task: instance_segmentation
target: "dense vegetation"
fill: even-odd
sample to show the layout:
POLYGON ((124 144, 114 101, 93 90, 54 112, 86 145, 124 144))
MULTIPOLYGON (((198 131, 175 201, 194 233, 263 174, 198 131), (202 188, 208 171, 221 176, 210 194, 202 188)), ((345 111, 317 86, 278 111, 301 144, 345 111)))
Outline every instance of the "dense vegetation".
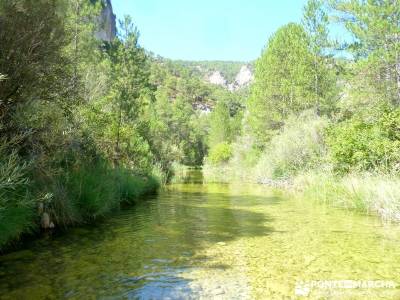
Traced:
POLYGON ((156 191, 157 187, 171 177, 174 164, 200 165, 207 150, 207 125, 204 112, 210 109, 221 94, 230 93, 220 88, 208 85, 190 74, 189 70, 174 62, 154 57, 139 46, 138 32, 129 17, 120 22, 118 38, 108 43, 95 38, 101 25, 98 16, 106 3, 101 1, 67 0, 16 1, 8 0, 0 3, 0 187, 0 247, 7 245, 25 233, 37 232, 39 227, 64 227, 97 219, 120 207, 121 203, 135 201, 139 196, 156 191))
POLYGON ((255 79, 250 89, 235 92, 204 82, 204 74, 218 70, 231 82, 244 63, 173 61, 152 55, 140 46, 138 31, 128 16, 121 21, 117 38, 107 43, 96 38, 101 10, 106 4, 101 1, 68 0, 7 0, 0 3, 0 248, 9 245, 23 234, 37 232, 40 228, 63 227, 95 220, 119 208, 122 203, 132 203, 141 196, 156 191, 159 185, 168 181, 181 166, 204 166, 206 181, 246 181, 279 185, 293 184, 305 194, 326 202, 378 213, 388 219, 400 220, 400 199, 398 195, 400 152, 400 8, 395 1, 310 0, 304 10, 304 17, 301 24, 290 23, 280 28, 269 40, 261 57, 254 63, 255 79), (330 40, 329 30, 331 21, 341 22, 353 37, 353 41, 341 44, 330 40), (346 54, 338 56, 338 48, 346 54))
MULTIPOLYGON (((390 220, 400 220, 400 198, 397 193, 399 177, 400 147, 400 7, 396 1, 320 0, 310 0, 304 9, 304 16, 301 24, 288 24, 280 28, 269 40, 262 55, 255 63, 255 78, 246 107, 240 133, 234 140, 229 132, 221 128, 219 132, 221 144, 211 148, 205 167, 206 178, 210 181, 245 181, 287 186, 292 184, 307 196, 336 205, 359 209, 366 212, 375 212, 390 220), (331 22, 339 22, 354 39, 341 43, 329 39, 331 22)), ((223 114, 219 113, 219 122, 226 122, 223 114)))

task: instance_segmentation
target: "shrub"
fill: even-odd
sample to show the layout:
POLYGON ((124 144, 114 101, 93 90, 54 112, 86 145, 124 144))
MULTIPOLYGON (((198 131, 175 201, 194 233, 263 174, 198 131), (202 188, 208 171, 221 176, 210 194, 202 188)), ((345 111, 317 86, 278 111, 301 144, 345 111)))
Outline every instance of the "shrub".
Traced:
POLYGON ((112 210, 119 207, 119 202, 117 182, 113 173, 113 170, 104 162, 100 160, 89 163, 82 163, 75 166, 69 172, 68 170, 62 175, 67 194, 67 200, 70 200, 75 209, 71 210, 79 215, 68 219, 72 220, 77 219, 81 221, 87 221, 98 217, 103 216, 112 210))
POLYGON ((261 156, 253 171, 258 182, 268 179, 275 179, 286 178, 295 175, 300 171, 311 169, 318 165, 322 162, 325 151, 323 136, 324 129, 327 127, 328 121, 324 118, 316 116, 313 112, 308 111, 299 116, 293 116, 288 119, 281 133, 273 137, 261 156))
POLYGON ((20 162, 20 157, 17 155, 15 150, 9 153, 10 143, 2 139, 0 142, 0 247, 4 246, 12 240, 18 239, 23 233, 31 231, 34 226, 34 198, 31 192, 28 177, 27 178, 28 164, 20 162))
POLYGON ((219 164, 228 162, 229 160, 232 156, 232 149, 231 145, 225 142, 218 144, 212 149, 211 150, 209 154, 208 159, 212 164, 219 164))
POLYGON ((136 175, 130 170, 122 168, 119 168, 114 171, 115 173, 116 184, 118 187, 118 193, 117 197, 120 202, 133 202, 140 196, 146 195, 152 193, 156 191, 160 183, 156 178, 152 176, 146 177, 136 175))
POLYGON ((343 173, 353 170, 359 171, 388 170, 397 165, 400 161, 400 109, 392 111, 385 112, 376 120, 366 120, 359 117, 355 117, 339 124, 329 129, 328 134, 327 143, 329 147, 330 158, 336 171, 343 173))
POLYGON ((65 226, 76 223, 89 222, 100 217, 102 217, 119 208, 122 202, 126 202, 131 203, 139 197, 156 191, 160 183, 154 176, 137 175, 131 170, 121 167, 113 168, 105 161, 101 159, 95 159, 90 162, 84 162, 78 161, 73 165, 63 170, 61 174, 54 184, 53 191, 54 196, 48 206, 52 219, 56 224, 65 226))

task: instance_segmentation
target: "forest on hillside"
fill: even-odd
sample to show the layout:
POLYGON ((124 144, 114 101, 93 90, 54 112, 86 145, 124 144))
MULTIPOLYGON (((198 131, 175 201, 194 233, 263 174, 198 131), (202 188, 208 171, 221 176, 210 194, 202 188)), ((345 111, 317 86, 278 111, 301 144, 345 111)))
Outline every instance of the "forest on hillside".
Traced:
POLYGON ((252 62, 223 61, 189 61, 177 60, 176 63, 188 69, 192 70, 193 75, 197 75, 203 77, 208 74, 212 72, 217 71, 221 73, 228 83, 232 83, 243 65, 248 65, 252 66, 252 62))
POLYGON ((283 187, 292 187, 308 197, 330 204, 378 214, 384 219, 400 221, 400 47, 400 5, 394 0, 309 0, 305 7, 302 22, 283 25, 269 39, 261 56, 254 63, 255 78, 250 88, 233 92, 219 86, 207 83, 195 70, 198 65, 205 72, 218 70, 232 81, 244 63, 171 61, 151 54, 140 45, 138 30, 129 16, 119 22, 117 37, 110 42, 96 38, 100 14, 107 2, 78 0, 4 0, 0 5, 0 247, 10 246, 23 235, 39 232, 43 228, 63 228, 99 219, 118 209, 125 203, 131 204, 169 181, 184 166, 203 166, 205 180, 209 182, 251 182, 283 187), (342 24, 353 38, 351 42, 332 41, 329 31, 332 23, 342 24))

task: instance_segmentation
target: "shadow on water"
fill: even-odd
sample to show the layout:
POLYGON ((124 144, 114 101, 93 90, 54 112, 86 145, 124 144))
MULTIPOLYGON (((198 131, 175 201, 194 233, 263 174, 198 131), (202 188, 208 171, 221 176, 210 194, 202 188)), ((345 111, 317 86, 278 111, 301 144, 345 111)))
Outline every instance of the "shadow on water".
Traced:
MULTIPOLYGON (((226 243, 244 237, 266 236, 275 230, 269 224, 274 220, 266 214, 247 210, 244 203, 250 205, 273 205, 279 202, 278 198, 273 197, 229 195, 226 191, 213 193, 205 191, 201 185, 192 185, 189 190, 177 190, 163 191, 157 196, 118 213, 113 217, 100 224, 72 229, 67 233, 57 236, 46 238, 30 243, 25 249, 0 258, 0 298, 42 299, 77 298, 90 294, 98 298, 107 298, 158 299, 168 297, 175 299, 188 299, 188 295, 195 295, 196 291, 190 290, 189 280, 180 276, 186 269, 201 268, 210 257, 198 255, 201 251, 218 243, 226 243)), ((219 265, 214 268, 227 269, 228 265, 219 265)))

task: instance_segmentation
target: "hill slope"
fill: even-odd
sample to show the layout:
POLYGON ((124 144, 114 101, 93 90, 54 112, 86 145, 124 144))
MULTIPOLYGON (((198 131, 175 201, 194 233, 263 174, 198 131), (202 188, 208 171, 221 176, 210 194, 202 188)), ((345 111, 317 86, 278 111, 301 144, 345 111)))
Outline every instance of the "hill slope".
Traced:
POLYGON ((192 74, 196 75, 213 84, 222 86, 232 91, 238 90, 249 85, 253 79, 253 63, 226 61, 188 61, 176 60, 175 63, 191 70, 192 74))

